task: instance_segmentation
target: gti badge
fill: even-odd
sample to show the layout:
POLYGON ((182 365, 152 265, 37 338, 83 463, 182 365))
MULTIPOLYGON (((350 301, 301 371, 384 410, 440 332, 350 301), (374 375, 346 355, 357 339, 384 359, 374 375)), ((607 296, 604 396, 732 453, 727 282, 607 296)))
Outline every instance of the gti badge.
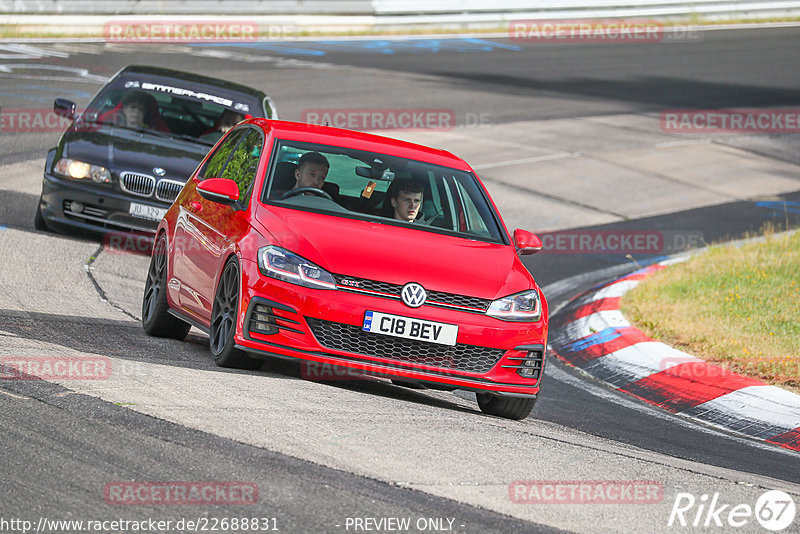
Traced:
POLYGON ((161 177, 165 176, 166 173, 165 169, 164 169, 160 167, 157 167, 153 169, 153 172, 156 176, 161 177))
POLYGON ((424 288, 419 284, 414 282, 410 282, 403 286, 401 293, 401 298, 404 304, 413 308, 418 308, 424 303, 427 297, 427 294, 424 288))

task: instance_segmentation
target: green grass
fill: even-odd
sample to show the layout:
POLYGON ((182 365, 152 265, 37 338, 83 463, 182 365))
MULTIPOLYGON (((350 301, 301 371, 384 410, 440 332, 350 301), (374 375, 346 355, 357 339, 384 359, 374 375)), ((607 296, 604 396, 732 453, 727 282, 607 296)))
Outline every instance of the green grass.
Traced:
POLYGON ((768 233, 764 242, 754 242, 739 246, 716 246, 684 263, 669 267, 645 280, 622 299, 622 311, 629 320, 649 336, 684 350, 698 357, 738 372, 800 393, 800 232, 776 236, 768 233))

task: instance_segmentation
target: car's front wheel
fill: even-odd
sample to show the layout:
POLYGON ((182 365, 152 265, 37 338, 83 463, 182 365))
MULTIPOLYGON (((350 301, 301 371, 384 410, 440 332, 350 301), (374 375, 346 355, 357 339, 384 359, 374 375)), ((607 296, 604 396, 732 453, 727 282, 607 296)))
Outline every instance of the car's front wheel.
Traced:
POLYGON ((529 416, 535 405, 536 401, 536 397, 527 397, 523 398, 517 397, 505 397, 483 393, 478 393, 476 396, 481 411, 486 414, 516 420, 520 420, 529 416))
POLYGON ((190 329, 191 325, 169 314, 166 296, 167 276, 167 238, 162 234, 158 238, 152 254, 146 281, 142 304, 142 325, 147 334, 156 337, 163 337, 181 340, 185 338, 190 329))
POLYGON ((238 260, 233 256, 226 264, 219 281, 212 308, 211 325, 209 339, 210 348, 214 361, 218 366, 245 369, 258 369, 264 362, 249 357, 245 352, 235 348, 234 336, 239 309, 240 273, 238 260))

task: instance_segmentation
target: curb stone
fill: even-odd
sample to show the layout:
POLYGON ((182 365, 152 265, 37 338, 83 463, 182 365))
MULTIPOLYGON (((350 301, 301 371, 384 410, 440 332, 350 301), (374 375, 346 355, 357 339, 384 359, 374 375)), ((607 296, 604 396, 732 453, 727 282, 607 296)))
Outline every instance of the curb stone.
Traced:
POLYGON ((555 334, 550 342, 552 352, 560 359, 618 390, 673 413, 687 416, 713 426, 742 434, 791 450, 800 451, 800 395, 733 372, 695 357, 649 338, 629 323, 619 310, 621 297, 647 277, 680 259, 672 259, 656 263, 576 296, 551 319, 551 330, 555 334))

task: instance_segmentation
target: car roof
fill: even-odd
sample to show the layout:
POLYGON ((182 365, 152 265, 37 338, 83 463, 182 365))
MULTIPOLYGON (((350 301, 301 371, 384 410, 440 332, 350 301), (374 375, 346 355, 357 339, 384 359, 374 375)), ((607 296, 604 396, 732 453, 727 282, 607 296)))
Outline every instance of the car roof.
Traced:
POLYGON ((459 170, 472 172, 470 166, 462 159, 447 151, 396 139, 363 132, 332 127, 289 121, 255 118, 247 121, 259 125, 268 134, 281 139, 352 148, 423 161, 459 170))
POLYGON ((241 93, 261 98, 268 96, 263 91, 244 85, 212 77, 171 69, 161 67, 140 65, 129 65, 121 70, 119 74, 137 73, 181 80, 196 83, 220 87, 241 93))

